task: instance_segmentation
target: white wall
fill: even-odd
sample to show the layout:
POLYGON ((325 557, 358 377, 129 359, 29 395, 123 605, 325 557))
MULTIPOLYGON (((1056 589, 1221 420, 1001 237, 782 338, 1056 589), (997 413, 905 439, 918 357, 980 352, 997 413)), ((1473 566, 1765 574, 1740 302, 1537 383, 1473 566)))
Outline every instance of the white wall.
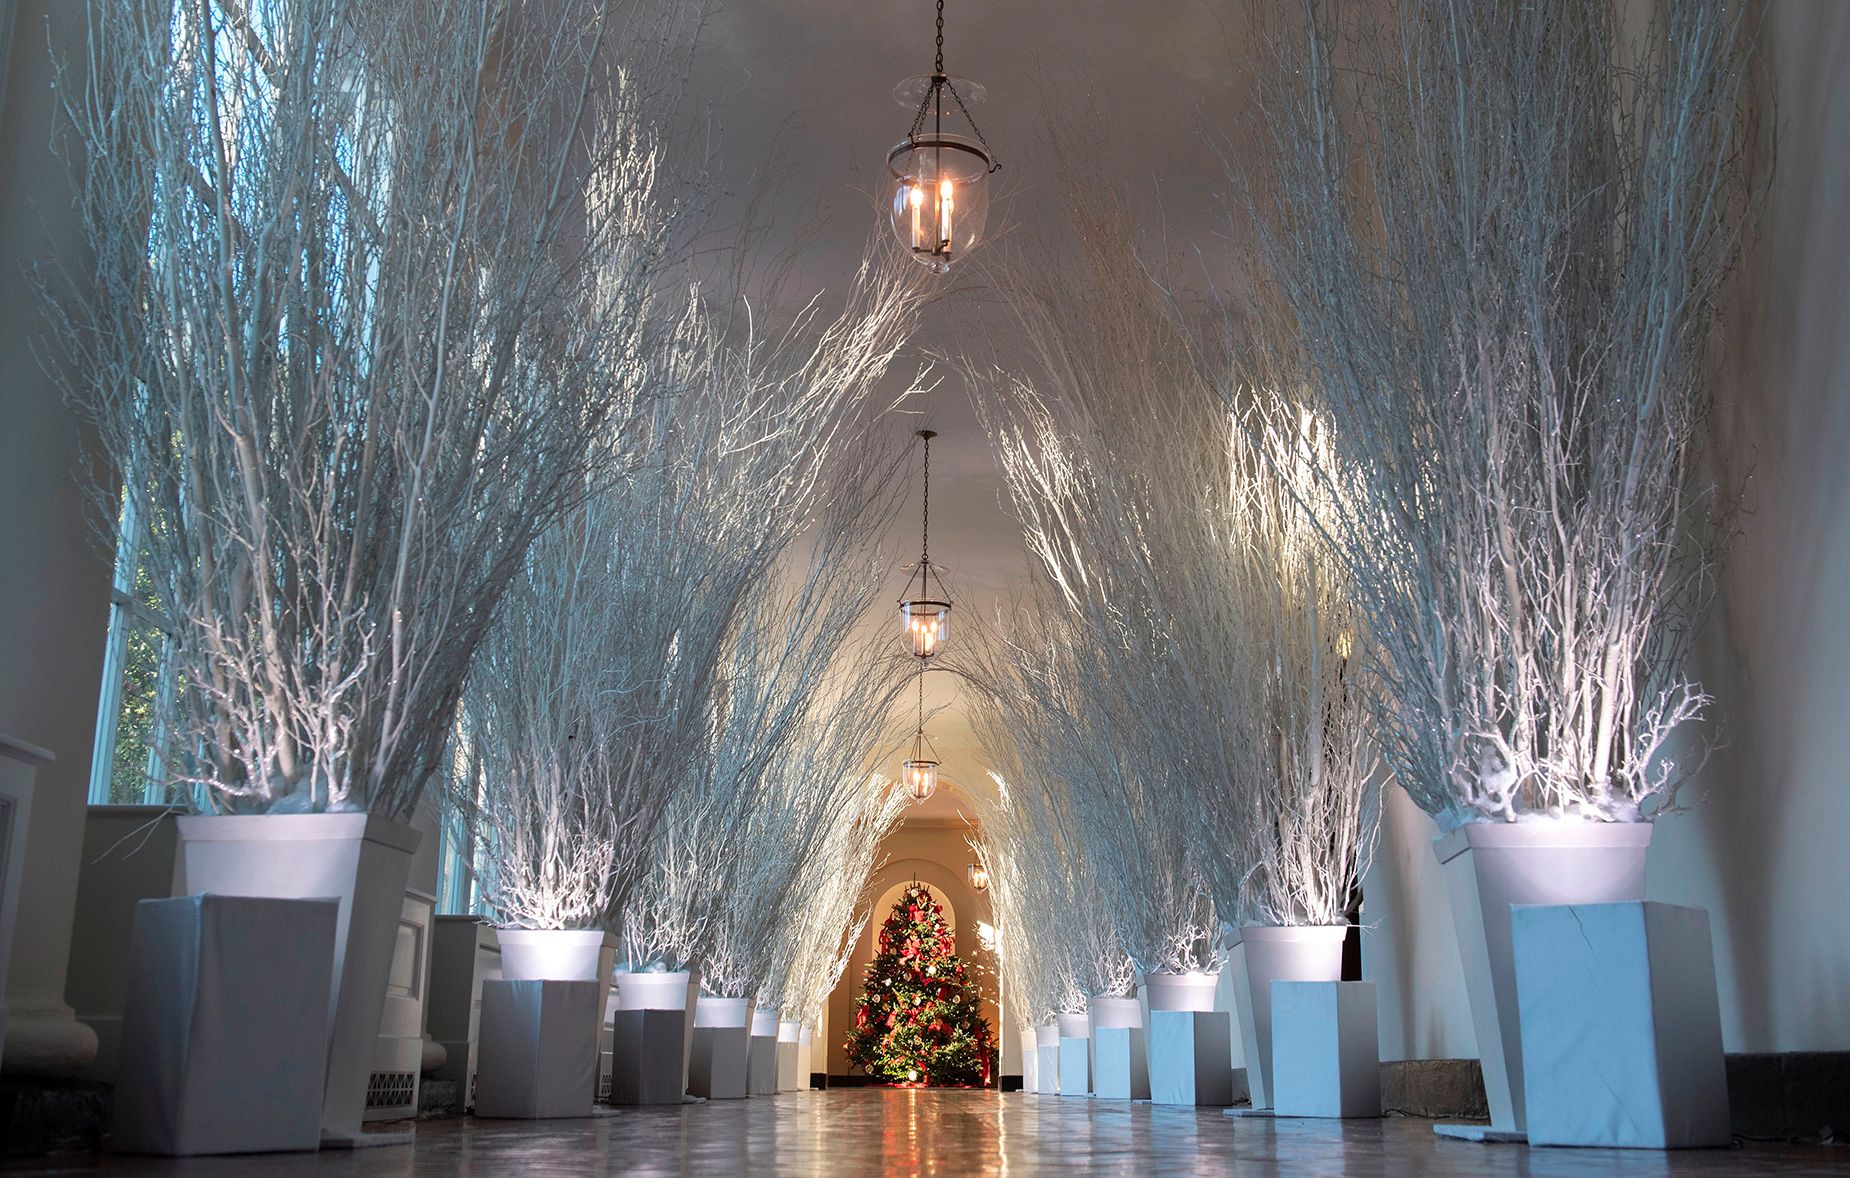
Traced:
MULTIPOLYGON (((80 278, 88 265, 72 204, 66 162, 52 155, 52 53, 81 63, 85 8, 56 0, 0 4, 0 22, 11 22, 4 69, 4 108, 0 118, 0 732, 51 750, 58 760, 39 769, 31 810, 15 940, 6 985, 9 1016, 5 1065, 8 1074, 71 1075, 96 1051, 95 1035, 75 1019, 64 995, 109 601, 110 567, 92 526, 77 479, 84 434, 39 360, 46 322, 31 269, 61 262, 80 278)), ((81 86, 81 72, 66 80, 81 86)))
POLYGON ((1768 6, 1764 45, 1779 117, 1775 177, 1757 240, 1751 244, 1720 344, 1722 368, 1716 422, 1724 481, 1745 486, 1744 516, 1722 578, 1723 595, 1700 650, 1705 683, 1716 693, 1724 740, 1697 784, 1708 796, 1697 812, 1659 825, 1647 881, 1652 898, 1708 907, 1715 935, 1726 1046, 1733 1051, 1850 1050, 1850 247, 1850 6, 1830 0, 1784 0, 1768 6))
MULTIPOLYGON (((1785 0, 1767 6, 1760 63, 1778 115, 1777 164, 1766 207, 1747 249, 1716 344, 1719 375, 1715 420, 1720 480, 1746 491, 1738 537, 1726 558, 1718 603, 1701 637, 1697 672, 1714 695, 1725 746, 1716 751, 1686 795, 1700 807, 1659 822, 1650 854, 1647 887, 1651 899, 1708 908, 1715 942, 1725 1047, 1732 1051, 1850 1050, 1850 5, 1834 0, 1785 0)), ((1383 1058, 1438 1058, 1476 1055, 1444 888, 1431 848, 1432 824, 1395 790, 1375 867, 1365 883, 1364 972, 1380 984, 1383 1058)))

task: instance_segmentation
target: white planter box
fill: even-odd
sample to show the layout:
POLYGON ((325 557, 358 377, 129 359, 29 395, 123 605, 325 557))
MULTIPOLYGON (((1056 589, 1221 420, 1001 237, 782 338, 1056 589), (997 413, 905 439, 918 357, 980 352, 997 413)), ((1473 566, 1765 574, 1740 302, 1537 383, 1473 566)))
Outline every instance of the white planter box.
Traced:
POLYGON ((800 1023, 792 1020, 779 1020, 776 1055, 776 1086, 778 1092, 796 1091, 799 1087, 798 1077, 799 1069, 800 1023))
POLYGON ((1048 1024, 1035 1028, 1038 1084, 1036 1090, 1038 1094, 1058 1095, 1059 1063, 1058 1045, 1059 1035, 1057 1024, 1048 1024))
POLYGON ((502 980, 486 981, 483 990, 475 1116, 487 1118, 587 1118, 593 1115, 592 1088, 595 1080, 598 1052, 588 1029, 597 1022, 600 984, 586 980, 502 980))
POLYGON ((752 1024, 752 1007, 750 998, 724 998, 703 994, 699 996, 695 1017, 695 1027, 740 1027, 749 1029, 752 1024))
POLYGON ((1283 1117, 1372 1118, 1381 1116, 1379 1045, 1376 990, 1374 982, 1308 981, 1276 981, 1271 990, 1273 1091, 1276 1115, 1283 1117))
POLYGON ((1159 972, 1138 976, 1138 998, 1146 1027, 1150 1026, 1149 1013, 1156 1010, 1212 1012, 1218 978, 1216 974, 1198 973, 1179 974, 1159 972))
POLYGON ((1148 1031, 1149 1077, 1152 1103, 1222 1108, 1232 1104, 1231 1015, 1223 1011, 1184 1011, 1156 1009, 1151 1012, 1148 1031))
POLYGON ((780 1020, 778 1008, 758 1008, 753 1011, 750 1029, 751 1033, 748 1060, 748 1093, 753 1096, 777 1094, 777 1033, 780 1020))
POLYGON ((614 1069, 614 1026, 611 1018, 615 1003, 615 992, 611 982, 619 946, 615 935, 601 930, 557 930, 499 929, 496 936, 501 952, 501 976, 508 980, 594 981, 598 985, 597 1011, 590 1017, 588 1033, 596 1045, 597 1061, 591 1092, 594 1101, 611 1095, 614 1069))
POLYGON ((1093 1090, 1096 1097, 1103 1099, 1146 1100, 1151 1098, 1145 1029, 1135 1026, 1101 1026, 1095 1030, 1093 1038, 1093 1090))
POLYGON ((696 1026, 693 1039, 688 1090, 691 1094, 712 1100, 745 1098, 748 1094, 749 1066, 751 1037, 747 1026, 696 1026))
POLYGON ((0 1058, 3 1054, 7 1030, 6 993, 24 863, 25 842, 37 767, 55 759, 51 752, 0 734, 0 1058))
POLYGON ((282 900, 209 895, 141 902, 129 951, 128 986, 120 1045, 121 1070, 114 1094, 112 1146, 119 1151, 179 1155, 316 1150, 321 1141, 338 905, 330 900, 282 900))
POLYGON ((1476 1140, 1521 1140, 1525 1131, 1522 1046, 1511 941, 1511 905, 1600 903, 1643 899, 1646 855, 1651 834, 1650 825, 1537 819, 1515 823, 1471 823, 1435 838, 1434 847, 1446 876, 1492 1125, 1437 1125, 1436 1133, 1476 1140))
POLYGON ((1022 1091, 1031 1093, 1039 1091, 1039 1077, 1037 1041, 1034 1027, 1022 1028, 1018 1033, 1022 1058, 1022 1091))
POLYGON ((702 993, 698 998, 690 1057, 688 1093, 710 1099, 739 1099, 748 1095, 752 1008, 750 998, 721 998, 702 993))
POLYGON ((409 826, 382 817, 356 812, 249 816, 181 816, 177 821, 180 851, 175 874, 175 895, 206 893, 296 899, 334 898, 340 904, 333 958, 331 1030, 322 1120, 323 1144, 338 1147, 385 1139, 361 1137, 376 1041, 379 1032, 412 856, 421 836, 409 826))
MULTIPOLYGON (((637 1091, 661 1092, 674 1087, 677 1101, 687 1091, 693 1032, 698 1012, 698 971, 646 972, 618 971, 616 975, 618 1013, 644 1011, 671 1012, 679 1016, 681 1032, 678 1049, 657 1053, 653 1046, 647 1056, 628 1060, 619 1051, 614 1062, 617 1070, 636 1067, 669 1069, 669 1074, 662 1076, 637 1076, 637 1091)), ((617 1084, 613 1083, 612 1098, 615 1103, 636 1103, 616 1099, 617 1084)), ((652 1099, 641 1103, 659 1103, 652 1099)))
POLYGON ((441 915, 434 917, 431 950, 431 979, 428 991, 426 1027, 431 1038, 446 1052, 446 1060, 432 1075, 455 1084, 460 1109, 473 1107, 482 993, 484 982, 502 978, 501 957, 496 928, 473 916, 441 915))
POLYGON ((1241 1023, 1242 1042, 1246 1050, 1246 1078, 1254 1110, 1273 1107, 1272 984, 1276 981, 1337 982, 1341 977, 1342 948, 1347 926, 1301 927, 1250 926, 1240 929, 1240 941, 1231 954, 1230 967, 1235 972, 1233 992, 1241 1023))
POLYGON ((619 1010, 614 1014, 614 1070, 610 1095, 611 1103, 621 1105, 681 1104, 686 1092, 686 1058, 681 1011, 653 1009, 619 1010))
POLYGON ((1648 902, 1518 907, 1512 913, 1513 948, 1524 1050, 1523 1061, 1528 1137, 1532 1144, 1648 1148, 1727 1147, 1732 1138, 1713 954, 1707 914, 1703 909, 1648 902))

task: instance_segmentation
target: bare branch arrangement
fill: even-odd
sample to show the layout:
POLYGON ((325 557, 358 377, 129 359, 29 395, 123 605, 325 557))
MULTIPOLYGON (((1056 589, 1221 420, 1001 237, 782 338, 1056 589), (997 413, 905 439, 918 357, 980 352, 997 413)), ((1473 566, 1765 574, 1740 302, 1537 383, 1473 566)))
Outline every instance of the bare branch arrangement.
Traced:
POLYGON ((980 690, 979 714, 989 756, 1024 767, 1010 794, 1019 797, 1035 786, 1047 794, 1046 812, 1061 816, 1059 842, 1068 860, 1063 871, 1095 880, 1089 894, 1070 898, 1110 917, 1111 936, 1077 957, 1054 956, 1042 966, 1056 971, 1048 1001, 1070 1002, 1070 989, 1114 984, 1116 953, 1128 954, 1140 972, 1213 970, 1218 964, 1218 922, 1207 886, 1190 853, 1189 816, 1168 758, 1148 756, 1152 748, 1137 729, 1139 701, 1127 680, 1099 664, 1102 646, 1076 613, 1048 589, 1037 607, 1015 610, 993 633, 973 635, 959 650, 960 668, 980 690), (1067 983, 1057 976, 1062 959, 1069 963, 1067 983))
POLYGON ((748 807, 768 763, 801 728, 810 694, 823 687, 848 616, 864 607, 875 572, 856 552, 892 507, 877 477, 826 478, 835 459, 855 461, 873 391, 908 332, 919 296, 910 274, 866 263, 839 317, 824 322, 811 301, 776 338, 761 338, 739 299, 713 305, 695 285, 664 347, 664 359, 635 428, 612 444, 625 452, 625 477, 595 496, 541 545, 470 683, 466 714, 477 776, 463 790, 489 866, 482 880, 491 910, 510 924, 622 929, 632 962, 685 964, 700 944, 717 903, 715 855, 742 847, 711 844, 706 836, 748 807), (789 593, 775 588, 778 559, 818 521, 821 535, 808 577, 789 593), (775 616, 784 607, 812 613, 775 616))
POLYGON ((875 774, 838 791, 839 802, 789 885, 793 894, 765 965, 758 993, 759 1006, 778 1006, 790 1017, 813 1018, 839 981, 872 914, 868 889, 883 841, 903 816, 907 802, 897 783, 875 774))
POLYGON ((1110 737, 1150 800, 1141 811, 1113 806, 1111 789, 1074 789, 1075 808, 1104 807, 1101 836, 1127 820, 1158 821, 1187 843, 1187 857, 1211 889, 1220 916, 1244 924, 1341 924, 1373 843, 1377 810, 1359 674, 1349 666, 1363 637, 1345 597, 1342 577, 1321 551, 1305 469, 1327 459, 1327 450, 1295 453, 1296 466, 1275 465, 1248 437, 1251 404, 1231 404, 1200 371, 1174 301, 1152 279, 1131 218, 1094 177, 1067 176, 1065 248, 1014 255, 1000 285, 1036 361, 1033 376, 965 369, 985 392, 983 412, 1000 449, 1018 519, 1049 583, 1068 654, 1043 662, 1048 674, 1074 674, 1064 693, 1087 709, 1080 727, 1110 737))
POLYGON ((680 7, 622 9, 591 0, 497 4, 285 0, 256 7, 224 0, 131 0, 92 6, 92 84, 63 97, 86 163, 76 182, 94 267, 86 299, 51 298, 77 380, 70 396, 97 425, 109 471, 96 490, 107 505, 122 486, 143 521, 155 592, 177 631, 176 665, 184 696, 172 730, 195 755, 183 774, 218 809, 241 812, 361 809, 405 817, 440 763, 468 665, 533 538, 597 482, 610 454, 595 443, 634 399, 649 366, 637 360, 640 324, 685 194, 663 165, 658 116, 672 106, 680 7))
MULTIPOLYGON (((1083 847, 1069 841, 1072 833, 1054 803, 1059 794, 1017 758, 991 777, 997 788, 995 804, 979 804, 980 833, 971 843, 990 875, 989 894, 1001 934, 1001 972, 1009 1002, 1025 1012, 1027 1022, 1037 1025, 1060 1013, 1082 1013, 1089 995, 1125 996, 1135 989, 1135 965, 1117 945, 1115 927, 1100 891, 1100 880, 1086 869, 1083 847)), ((1010 749, 995 728, 1002 716, 992 711, 981 718, 984 748, 1010 749)))
POLYGON ((890 645, 854 639, 856 622, 868 612, 888 570, 872 549, 897 500, 892 463, 870 452, 841 480, 812 537, 801 582, 759 588, 724 656, 708 745, 671 801, 647 886, 625 913, 625 941, 634 960, 681 966, 698 960, 706 990, 721 997, 750 997, 764 983, 790 910, 805 902, 797 883, 809 858, 855 796, 870 756, 899 741, 891 719, 899 682, 890 645))
MULTIPOLYGON (((1739 165, 1747 30, 1737 5, 1676 2, 1654 6, 1642 34, 1614 30, 1611 12, 1562 0, 1478 3, 1431 0, 1380 24, 1342 20, 1318 2, 1267 34, 1278 68, 1262 89, 1269 140, 1264 169, 1234 170, 1239 206, 1270 273, 1249 314, 1261 341, 1245 380, 1311 400, 1339 455, 1344 486, 1312 468, 1326 499, 1329 547, 1377 644, 1373 659, 1385 756, 1400 783, 1442 826, 1539 816, 1638 822, 1674 807, 1687 770, 1666 752, 1673 734, 1708 711, 1709 696, 1682 671, 1682 655, 1711 590, 1719 499, 1698 468, 1708 391, 1704 339, 1753 189, 1739 165)), ((1273 414, 1269 441, 1291 454, 1300 444, 1299 418, 1273 414)))

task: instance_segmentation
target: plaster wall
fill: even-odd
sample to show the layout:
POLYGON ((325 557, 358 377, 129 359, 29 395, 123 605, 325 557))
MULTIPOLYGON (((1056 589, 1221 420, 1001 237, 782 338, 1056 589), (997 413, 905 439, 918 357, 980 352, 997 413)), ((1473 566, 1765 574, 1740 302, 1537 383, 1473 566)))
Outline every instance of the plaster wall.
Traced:
POLYGON ((46 320, 33 274, 59 264, 79 276, 88 266, 71 197, 69 163, 53 155, 53 52, 81 66, 85 6, 48 0, 0 4, 0 226, 0 554, 0 732, 50 750, 57 760, 39 768, 27 835, 15 942, 5 983, 9 1013, 6 1072, 66 1076, 90 1061, 97 1047, 90 1029, 75 1021, 64 996, 109 601, 110 570, 77 481, 86 437, 47 368, 46 320))
MULTIPOLYGON (((1696 808, 1658 822, 1648 862, 1647 891, 1652 899, 1707 908, 1714 936, 1725 1048, 1732 1052, 1850 1050, 1850 865, 1844 834, 1850 827, 1850 530, 1850 269, 1843 244, 1850 239, 1850 6, 1830 0, 1782 0, 1763 9, 1760 92, 1777 121, 1777 163, 1764 211, 1751 234, 1715 342, 1719 377, 1714 418, 1717 479, 1743 494, 1738 536, 1726 554, 1715 608, 1699 638, 1695 671, 1715 697, 1713 735, 1721 741, 1684 795, 1696 808)), ((1375 866, 1365 884, 1364 970, 1379 986, 1384 1059, 1476 1055, 1442 879, 1430 848, 1434 825, 1395 790, 1375 866)))

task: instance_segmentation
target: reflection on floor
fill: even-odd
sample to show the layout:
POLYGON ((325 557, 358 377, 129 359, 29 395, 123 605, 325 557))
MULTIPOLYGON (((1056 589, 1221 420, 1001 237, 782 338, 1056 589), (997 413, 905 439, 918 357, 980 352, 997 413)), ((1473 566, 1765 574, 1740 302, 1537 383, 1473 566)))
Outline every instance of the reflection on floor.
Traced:
POLYGON ((591 1121, 521 1122, 450 1119, 421 1122, 414 1146, 331 1153, 170 1161, 79 1154, 0 1166, 11 1174, 160 1173, 185 1176, 354 1175, 382 1178, 451 1175, 717 1174, 808 1175, 1097 1173, 1101 1174, 1508 1175, 1512 1176, 1842 1174, 1850 1171, 1850 1154, 1832 1147, 1758 1147, 1667 1154, 1631 1151, 1546 1150, 1436 1140, 1428 1122, 1401 1118, 1362 1122, 1235 1120, 1218 1112, 1044 1096, 956 1091, 846 1089, 669 1108, 617 1110, 591 1121))

